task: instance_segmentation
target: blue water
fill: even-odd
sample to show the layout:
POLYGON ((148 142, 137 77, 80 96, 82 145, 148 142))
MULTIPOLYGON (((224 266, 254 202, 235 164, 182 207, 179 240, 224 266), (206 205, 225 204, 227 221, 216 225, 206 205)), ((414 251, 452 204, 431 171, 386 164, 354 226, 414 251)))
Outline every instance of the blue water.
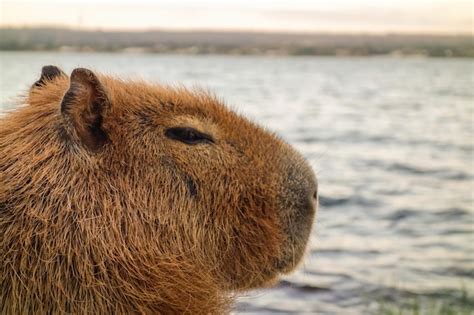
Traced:
POLYGON ((471 298, 474 293, 474 161, 473 157, 474 121, 474 61, 464 59, 299 57, 184 56, 86 53, 4 53, 0 54, 0 104, 4 111, 15 106, 15 96, 22 93, 38 78, 42 64, 58 64, 69 73, 74 67, 82 66, 125 77, 136 77, 169 83, 204 86, 213 90, 233 108, 275 131, 304 153, 316 171, 320 182, 321 204, 305 261, 297 272, 285 278, 276 288, 251 292, 239 300, 235 312, 347 314, 378 313, 380 300, 400 304, 413 297, 454 297, 467 293, 471 298))

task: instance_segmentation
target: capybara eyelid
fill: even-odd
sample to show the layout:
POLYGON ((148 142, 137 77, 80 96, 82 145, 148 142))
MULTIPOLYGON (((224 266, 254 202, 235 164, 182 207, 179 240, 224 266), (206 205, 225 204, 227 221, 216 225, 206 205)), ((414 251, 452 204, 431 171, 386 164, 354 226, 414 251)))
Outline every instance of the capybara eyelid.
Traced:
POLYGON ((165 136, 171 139, 180 141, 184 143, 194 145, 192 144, 207 143, 214 143, 214 139, 209 135, 201 132, 193 128, 189 127, 172 127, 165 130, 165 136))

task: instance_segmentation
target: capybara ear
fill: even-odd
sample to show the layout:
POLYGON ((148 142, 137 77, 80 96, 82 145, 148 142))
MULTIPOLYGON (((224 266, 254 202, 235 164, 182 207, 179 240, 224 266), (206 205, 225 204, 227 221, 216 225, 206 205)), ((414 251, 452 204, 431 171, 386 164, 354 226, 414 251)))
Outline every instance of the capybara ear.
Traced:
POLYGON ((41 75, 40 79, 33 84, 33 88, 36 87, 40 87, 46 84, 48 80, 49 81, 52 80, 57 77, 62 76, 67 77, 67 75, 59 68, 55 66, 51 65, 47 65, 42 67, 41 75))
POLYGON ((69 123, 75 131, 82 144, 92 152, 97 152, 107 143, 109 138, 103 127, 104 114, 111 105, 103 85, 92 71, 84 68, 77 68, 72 71, 70 79, 70 86, 63 98, 61 105, 61 112, 67 123, 69 123))

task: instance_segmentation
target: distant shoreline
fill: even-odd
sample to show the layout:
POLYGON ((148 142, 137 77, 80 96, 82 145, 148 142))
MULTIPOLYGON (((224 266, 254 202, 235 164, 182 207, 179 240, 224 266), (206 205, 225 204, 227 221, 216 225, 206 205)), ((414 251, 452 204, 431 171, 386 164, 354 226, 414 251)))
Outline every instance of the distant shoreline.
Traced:
POLYGON ((233 57, 231 56, 240 57, 266 57, 270 58, 287 57, 293 57, 297 58, 311 57, 352 58, 414 58, 437 59, 470 59, 474 57, 470 56, 431 56, 420 54, 406 54, 392 53, 380 54, 354 55, 346 54, 304 55, 278 54, 263 53, 257 54, 220 53, 204 53, 200 54, 196 53, 176 52, 171 51, 167 52, 137 51, 125 49, 123 50, 92 50, 68 49, 64 50, 60 49, 54 50, 34 50, 30 49, 14 50, 10 50, 0 49, 0 53, 65 53, 63 54, 72 53, 84 54, 93 53, 101 54, 146 55, 180 56, 212 56, 233 57))
POLYGON ((191 31, 91 31, 53 28, 0 28, 0 51, 55 51, 78 52, 105 52, 162 54, 205 55, 215 54, 224 55, 304 56, 413 56, 436 57, 461 57, 474 58, 474 44, 472 36, 464 35, 412 35, 392 34, 382 35, 364 34, 284 33, 191 31))

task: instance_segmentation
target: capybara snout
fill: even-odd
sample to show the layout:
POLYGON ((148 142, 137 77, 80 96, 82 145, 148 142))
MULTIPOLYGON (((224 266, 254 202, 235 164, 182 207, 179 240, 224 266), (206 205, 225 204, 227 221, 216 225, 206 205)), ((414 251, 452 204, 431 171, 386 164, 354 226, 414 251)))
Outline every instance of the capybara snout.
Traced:
POLYGON ((90 314, 171 313, 210 314, 227 311, 234 292, 272 284, 280 274, 294 270, 304 253, 317 207, 317 182, 312 169, 299 153, 278 137, 228 109, 221 101, 209 92, 168 87, 144 82, 120 80, 81 68, 73 70, 70 77, 55 66, 45 66, 39 80, 33 84, 23 106, 1 118, 0 129, 0 314, 41 313, 86 313, 90 314))
MULTIPOLYGON (((287 154, 288 158, 286 163, 287 167, 281 187, 280 200, 281 209, 280 219, 283 224, 283 228, 287 236, 287 245, 283 247, 283 252, 278 262, 278 268, 283 272, 287 272, 293 270, 304 254, 306 243, 309 237, 318 203, 318 184, 314 172, 308 164, 298 153, 293 151, 287 154)), ((289 147, 288 150, 293 150, 289 147)))

